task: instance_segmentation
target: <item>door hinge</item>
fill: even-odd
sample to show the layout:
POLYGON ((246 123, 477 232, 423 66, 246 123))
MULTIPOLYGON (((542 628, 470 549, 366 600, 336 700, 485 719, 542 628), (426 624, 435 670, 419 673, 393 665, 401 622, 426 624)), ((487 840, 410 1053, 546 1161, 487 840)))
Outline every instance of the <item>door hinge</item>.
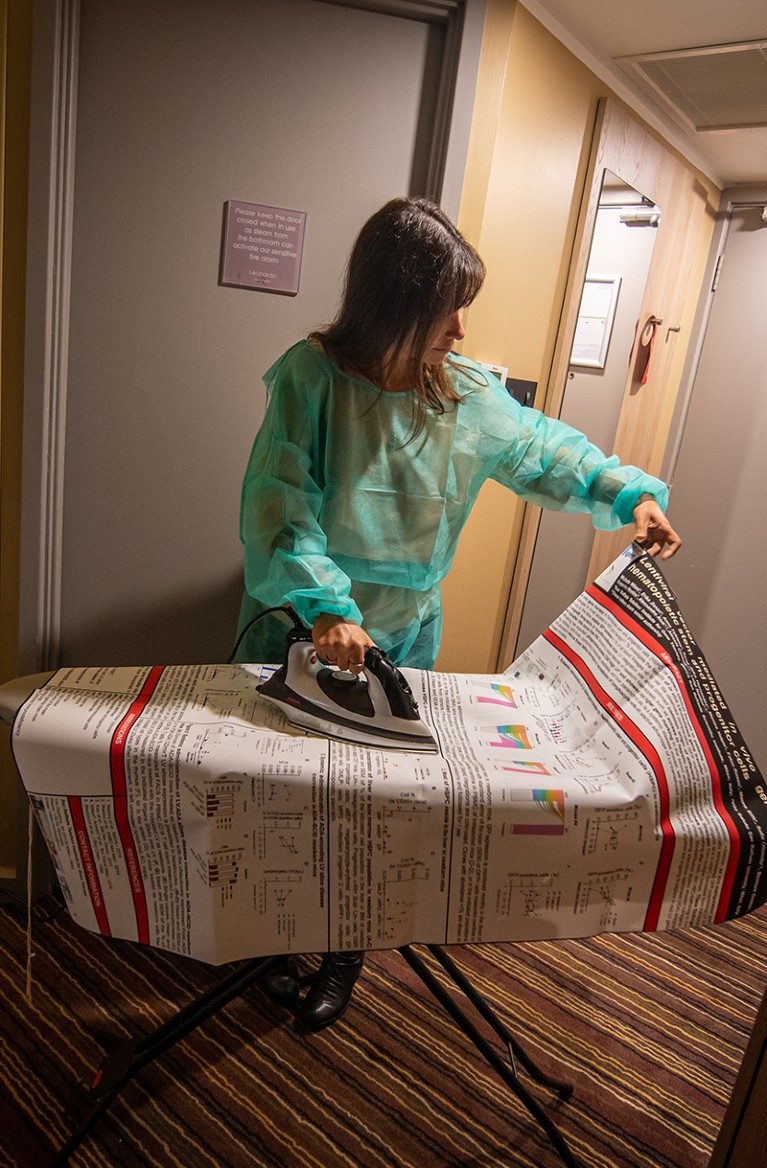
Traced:
POLYGON ((715 292, 719 281, 723 261, 724 257, 724 253, 720 253, 718 257, 711 287, 711 292, 715 292))

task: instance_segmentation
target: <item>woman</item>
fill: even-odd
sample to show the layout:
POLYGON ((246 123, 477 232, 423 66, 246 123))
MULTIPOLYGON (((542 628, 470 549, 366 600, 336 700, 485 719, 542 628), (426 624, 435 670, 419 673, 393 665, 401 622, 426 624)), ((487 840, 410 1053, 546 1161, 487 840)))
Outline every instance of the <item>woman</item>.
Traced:
MULTIPOLYGON (((517 404, 493 376, 451 350, 464 336, 462 313, 480 291, 486 273, 482 260, 437 206, 424 199, 397 198, 384 205, 364 226, 351 252, 341 308, 334 323, 290 348, 265 375, 270 402, 255 442, 242 490, 241 535, 245 549, 245 596, 240 617, 239 661, 275 662, 284 656, 285 625, 273 614, 251 623, 266 608, 289 603, 310 630, 320 657, 355 674, 362 669, 366 645, 377 644, 399 665, 432 669, 441 635, 440 582, 450 567, 458 539, 482 484, 491 477, 530 502, 558 510, 590 512, 595 528, 612 529, 635 522, 635 537, 653 554, 673 555, 682 543, 666 518, 667 489, 661 481, 605 455, 569 426, 517 404)), ((302 1005, 302 1021, 313 1030, 329 1025, 345 1010, 362 966, 362 953, 327 954, 302 1005)), ((291 956, 267 980, 267 988, 282 1001, 298 1000, 298 970, 291 956)))

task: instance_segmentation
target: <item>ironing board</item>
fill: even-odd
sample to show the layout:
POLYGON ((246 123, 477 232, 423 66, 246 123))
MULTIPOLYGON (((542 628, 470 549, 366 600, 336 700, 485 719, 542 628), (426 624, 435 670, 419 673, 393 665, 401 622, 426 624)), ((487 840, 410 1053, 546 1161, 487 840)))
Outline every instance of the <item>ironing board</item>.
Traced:
MULTIPOLYGON (((69 1113, 78 1125, 63 1147, 56 1153, 51 1168, 63 1168, 103 1114, 126 1086, 141 1070, 258 981, 279 960, 278 956, 258 958, 240 963, 218 983, 149 1034, 130 1039, 111 1052, 96 1071, 89 1087, 70 1106, 69 1113)), ((453 985, 495 1032, 503 1045, 502 1052, 489 1042, 444 985, 409 944, 397 951, 446 1012, 454 1024, 473 1044, 540 1126, 567 1168, 581 1168, 556 1125, 521 1079, 518 1066, 535 1082, 564 1099, 571 1097, 573 1086, 545 1074, 520 1045, 485 999, 442 947, 437 945, 426 946, 453 985)), ((0 686, 0 718, 12 723, 17 711, 35 689, 44 684, 52 676, 51 672, 22 678, 0 686)))
MULTIPOLYGON (((305 789, 318 773, 311 814, 299 817, 311 905, 325 906, 327 833, 342 868, 333 883, 333 928, 344 943, 331 945, 330 919, 316 913, 294 948, 313 953, 340 948, 398 949, 403 959, 539 1123, 565 1165, 577 1165, 559 1132, 520 1081, 516 1059, 534 1080, 566 1098, 571 1088, 545 1077, 529 1062, 499 1019, 441 948, 429 946, 441 972, 489 1024, 506 1048, 501 1058, 410 946, 423 938, 485 943, 707 925, 742 917, 767 901, 767 873, 759 850, 767 834, 764 781, 668 585, 652 558, 633 544, 501 675, 430 675, 420 679, 418 696, 430 702, 429 726, 448 746, 435 755, 457 771, 452 786, 441 763, 423 760, 410 775, 389 777, 383 764, 360 786, 350 745, 333 761, 329 744, 298 747, 298 775, 305 789), (369 842, 378 832, 388 868, 429 871, 430 857, 441 854, 445 876, 413 902, 423 919, 391 931, 362 898, 369 842), (407 818, 426 778, 430 797, 418 800, 435 815, 429 831, 410 832, 409 818, 390 850, 385 816, 404 799, 407 818), (557 838, 558 884, 538 855, 543 834, 557 838), (514 772, 497 783, 497 823, 488 811, 494 795, 483 768, 493 775, 514 772), (322 822, 321 847, 314 848, 312 830, 322 822), (508 750, 534 751, 535 757, 508 755, 508 750), (511 836, 515 837, 513 866, 507 860, 511 836), (379 805, 373 828, 373 784, 379 805), (333 805, 326 793, 337 776, 333 805), (526 893, 541 887, 540 901, 526 893)), ((122 852, 118 893, 127 895, 128 939, 164 945, 166 932, 151 933, 137 851, 127 817, 126 738, 132 735, 135 749, 152 749, 167 712, 162 702, 185 694, 174 724, 191 775, 220 749, 223 769, 237 775, 271 724, 252 699, 264 675, 215 666, 159 666, 122 675, 120 721, 93 723, 80 717, 81 692, 105 693, 99 667, 75 671, 70 704, 49 692, 15 724, 14 744, 36 775, 33 790, 42 803, 68 795, 69 780, 87 792, 66 805, 74 878, 97 871, 81 803, 92 795, 112 801, 122 852), (71 721, 76 710, 62 790, 46 752, 45 731, 71 721), (200 729, 191 712, 207 710, 200 729)), ((153 1035, 129 1044, 105 1062, 90 1089, 77 1142, 130 1076, 269 968, 238 943, 223 952, 202 935, 194 956, 211 964, 244 962, 220 988, 153 1035)), ((268 875, 263 855, 251 847, 256 879, 240 882, 241 896, 229 920, 236 927, 268 875)), ((112 934, 100 888, 86 877, 83 899, 90 928, 112 934)), ((181 787, 156 787, 157 803, 136 785, 137 808, 163 827, 168 816, 163 797, 181 787)), ((284 952, 279 920, 259 923, 262 950, 284 952)), ((241 816, 265 805, 264 776, 241 806, 241 816)), ((197 889, 219 885, 219 853, 210 846, 209 872, 197 889)), ((187 822, 199 827, 200 800, 186 799, 187 822)), ((208 895, 197 904, 204 929, 216 905, 208 895)), ((155 848, 164 858, 175 837, 161 834, 155 848)), ((373 863, 380 888, 389 871, 375 854, 373 863)), ((177 781, 168 755, 157 775, 177 781)), ((10 703, 13 711, 25 695, 16 693, 10 703)))
MULTIPOLYGON (((52 1162, 51 1168, 63 1168, 103 1114, 123 1089, 143 1068, 257 982, 281 958, 267 957, 245 962, 225 977, 215 986, 149 1034, 131 1039, 117 1047, 99 1066, 88 1089, 70 1105, 69 1113, 79 1124, 52 1162)), ((581 1168, 559 1129, 520 1078, 518 1064, 522 1066, 532 1080, 564 1099, 571 1097, 573 1086, 545 1074, 519 1044, 484 998, 441 946, 426 946, 452 982, 497 1034, 505 1048, 503 1054, 482 1035, 475 1024, 410 945, 405 945, 397 951, 445 1010, 454 1023, 471 1041, 544 1131, 567 1168, 581 1168)))

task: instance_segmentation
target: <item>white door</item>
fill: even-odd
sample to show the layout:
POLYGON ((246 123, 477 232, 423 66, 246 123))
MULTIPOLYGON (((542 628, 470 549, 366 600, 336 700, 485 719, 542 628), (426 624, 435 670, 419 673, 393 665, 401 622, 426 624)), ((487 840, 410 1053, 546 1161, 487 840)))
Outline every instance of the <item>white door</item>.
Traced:
MULTIPOLYGON (((55 566, 49 569, 48 620, 59 625, 60 647, 44 665, 225 660, 232 643, 242 581, 238 523, 240 484, 252 439, 264 411, 263 373, 288 345, 334 316, 348 248, 365 218, 391 196, 423 191, 439 114, 440 74, 450 41, 444 24, 312 0, 81 0, 78 47, 69 326, 56 354, 64 364, 65 401, 54 434, 63 483, 51 533, 44 531, 41 546, 60 540, 59 600, 55 566), (295 297, 218 285, 223 209, 231 199, 307 213, 300 287, 295 297)), ((42 234, 42 218, 32 210, 32 237, 42 234)), ((458 9, 454 2, 421 10, 458 9)))
POLYGON ((758 206, 734 207, 722 265, 673 476, 669 514, 684 540, 682 551, 663 569, 678 596, 685 618, 709 663, 735 719, 762 772, 767 774, 767 719, 765 715, 765 670, 767 659, 765 500, 767 493, 767 339, 764 310, 767 299, 767 231, 763 200, 758 206))

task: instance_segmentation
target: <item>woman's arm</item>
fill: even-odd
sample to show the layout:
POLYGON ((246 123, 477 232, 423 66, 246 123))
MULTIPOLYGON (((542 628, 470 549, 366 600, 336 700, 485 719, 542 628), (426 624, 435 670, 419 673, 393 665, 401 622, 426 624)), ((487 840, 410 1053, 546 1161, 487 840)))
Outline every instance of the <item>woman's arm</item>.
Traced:
POLYGON ((351 597, 351 581, 327 553, 327 538, 320 521, 323 498, 322 470, 319 453, 323 438, 322 384, 317 384, 317 368, 305 368, 301 351, 290 350, 267 376, 270 395, 266 414, 255 440, 243 484, 240 529, 245 555, 245 582, 248 593, 266 606, 291 605, 310 629, 320 614, 328 614, 359 625, 363 617, 351 597))
POLYGON ((589 513, 597 529, 614 530, 632 523, 637 524, 637 538, 644 542, 650 534, 656 551, 665 546, 667 555, 674 554, 682 543, 664 515, 669 493, 666 484, 636 467, 621 463, 615 455, 607 456, 583 434, 566 424, 532 409, 521 407, 506 395, 499 404, 509 428, 504 436, 501 425, 497 427, 505 444, 492 477, 529 502, 554 510, 589 513))

